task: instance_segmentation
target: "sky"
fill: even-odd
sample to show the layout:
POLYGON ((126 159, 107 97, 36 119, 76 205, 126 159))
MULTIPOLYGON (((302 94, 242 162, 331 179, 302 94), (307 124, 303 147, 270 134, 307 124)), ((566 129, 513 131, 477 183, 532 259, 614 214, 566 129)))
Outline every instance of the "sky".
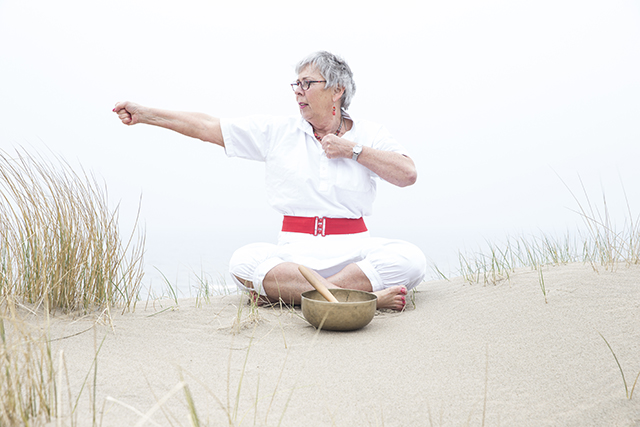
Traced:
POLYGON ((418 245, 440 270, 456 275, 458 251, 474 251, 488 241, 497 243, 513 235, 562 234, 582 224, 573 195, 585 191, 592 202, 600 203, 604 194, 613 218, 622 226, 628 203, 634 216, 640 213, 640 43, 640 1, 498 1, 330 1, 316 4, 291 1, 154 1, 0 0, 0 148, 8 152, 20 146, 37 153, 53 152, 103 178, 113 207, 119 206, 122 232, 131 231, 141 196, 141 219, 147 235, 147 282, 159 283, 158 270, 188 294, 197 275, 222 275, 233 250, 251 241, 275 241, 282 218, 266 204, 263 166, 259 163, 226 157, 222 148, 147 125, 125 127, 111 111, 117 101, 128 100, 153 107, 204 112, 221 118, 255 114, 298 115, 290 83, 295 80, 294 64, 311 52, 325 49, 344 57, 353 69, 357 90, 349 114, 384 124, 410 153, 418 168, 418 183, 402 189, 381 181, 373 215, 365 219, 373 235, 407 240, 418 245))

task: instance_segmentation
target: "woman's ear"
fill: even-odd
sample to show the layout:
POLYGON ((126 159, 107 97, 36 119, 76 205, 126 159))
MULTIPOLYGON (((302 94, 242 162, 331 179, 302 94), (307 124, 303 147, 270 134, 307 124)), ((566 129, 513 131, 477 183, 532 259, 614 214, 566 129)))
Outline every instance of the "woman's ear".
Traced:
POLYGON ((336 102, 341 98, 345 91, 345 88, 343 87, 338 87, 340 86, 334 88, 334 90, 333 101, 336 102))

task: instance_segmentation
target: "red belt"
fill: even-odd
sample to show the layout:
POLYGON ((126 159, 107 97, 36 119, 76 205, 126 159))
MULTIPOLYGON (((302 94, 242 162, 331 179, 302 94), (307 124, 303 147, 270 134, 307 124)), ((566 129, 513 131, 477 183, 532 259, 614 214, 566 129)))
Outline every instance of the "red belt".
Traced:
POLYGON ((350 234, 360 233, 368 231, 366 226, 362 217, 357 219, 317 217, 284 216, 282 231, 287 232, 293 232, 317 235, 350 234))

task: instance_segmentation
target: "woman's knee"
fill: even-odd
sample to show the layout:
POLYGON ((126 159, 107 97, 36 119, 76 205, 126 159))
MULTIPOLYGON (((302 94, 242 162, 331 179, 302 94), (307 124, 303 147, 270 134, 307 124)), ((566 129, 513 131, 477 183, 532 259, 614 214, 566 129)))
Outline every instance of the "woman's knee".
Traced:
POLYGON ((365 258, 370 262, 381 278, 385 287, 397 285, 403 285, 410 289, 416 286, 422 282, 426 275, 426 258, 420 249, 416 246, 410 243, 401 241, 392 241, 373 251, 365 258))
POLYGON ((246 257, 238 253, 239 250, 236 250, 229 261, 229 272, 232 277, 240 281, 250 279, 251 268, 246 261, 246 257))
MULTIPOLYGON (((259 271, 261 265, 268 261, 275 245, 266 243, 254 243, 242 247, 236 250, 231 257, 229 261, 229 272, 236 285, 242 290, 254 290, 261 287, 261 280, 256 281, 256 276, 260 276, 259 271)), ((259 293, 260 289, 257 289, 259 293)))
POLYGON ((406 268, 410 275, 414 277, 419 277, 421 282, 426 274, 426 269, 427 265, 426 258, 423 252, 416 246, 410 243, 406 243, 403 249, 404 261, 404 268, 406 268))
POLYGON ((273 249, 274 245, 266 243, 254 243, 242 247, 236 250, 232 255, 229 261, 229 271, 231 275, 243 280, 252 280, 253 274, 257 266, 268 258, 273 249))

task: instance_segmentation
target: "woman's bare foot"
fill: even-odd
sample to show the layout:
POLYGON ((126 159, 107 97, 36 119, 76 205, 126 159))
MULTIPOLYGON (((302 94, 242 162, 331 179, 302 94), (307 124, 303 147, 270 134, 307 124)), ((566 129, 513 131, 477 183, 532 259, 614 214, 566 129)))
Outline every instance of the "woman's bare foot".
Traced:
POLYGON ((406 300, 407 290, 404 286, 394 286, 373 293, 378 296, 377 305, 377 309, 390 309, 399 311, 404 309, 406 304, 406 300))

